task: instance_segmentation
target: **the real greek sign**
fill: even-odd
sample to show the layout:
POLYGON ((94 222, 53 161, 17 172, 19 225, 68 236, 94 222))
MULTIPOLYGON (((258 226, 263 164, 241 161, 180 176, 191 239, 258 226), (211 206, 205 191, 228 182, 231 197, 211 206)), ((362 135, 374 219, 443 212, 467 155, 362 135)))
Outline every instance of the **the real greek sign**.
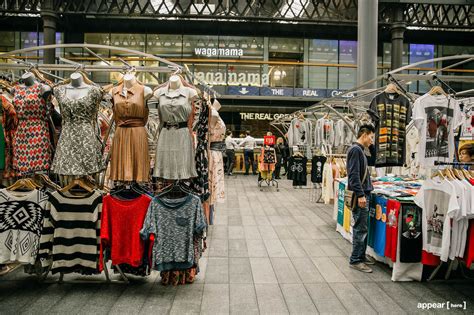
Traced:
POLYGON ((195 48, 194 51, 196 56, 215 57, 242 57, 243 55, 243 49, 229 48, 195 48))
POLYGON ((240 116, 242 120, 270 120, 270 121, 281 118, 285 117, 289 117, 292 115, 290 114, 282 114, 274 113, 276 114, 268 113, 242 113, 241 111, 240 116))

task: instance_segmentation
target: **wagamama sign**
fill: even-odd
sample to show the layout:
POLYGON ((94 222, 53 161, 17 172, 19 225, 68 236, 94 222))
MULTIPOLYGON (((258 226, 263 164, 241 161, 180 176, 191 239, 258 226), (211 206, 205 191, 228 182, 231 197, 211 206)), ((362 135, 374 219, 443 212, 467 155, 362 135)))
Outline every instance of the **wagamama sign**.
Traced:
POLYGON ((243 49, 231 48, 195 48, 194 51, 195 51, 195 55, 201 56, 214 57, 239 57, 243 56, 243 49))
POLYGON ((268 74, 252 73, 248 73, 240 72, 242 73, 228 72, 229 73, 221 72, 195 72, 194 75, 199 79, 213 85, 227 85, 225 84, 234 85, 242 85, 265 86, 269 86, 269 78, 268 74))

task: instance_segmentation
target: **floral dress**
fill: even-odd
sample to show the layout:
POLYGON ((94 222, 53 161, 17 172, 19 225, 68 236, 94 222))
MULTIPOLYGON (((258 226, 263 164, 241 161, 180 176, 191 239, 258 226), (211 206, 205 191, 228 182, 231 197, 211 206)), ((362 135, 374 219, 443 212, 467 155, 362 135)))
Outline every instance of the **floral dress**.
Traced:
POLYGON ((98 126, 98 115, 99 105, 102 99, 103 91, 101 88, 92 85, 86 96, 76 99, 72 99, 67 96, 67 86, 59 86, 54 89, 54 93, 59 103, 62 119, 62 129, 55 155, 52 167, 52 172, 63 175, 87 175, 96 173, 101 171, 105 168, 102 156, 102 144, 98 126))
POLYGON ((47 170, 50 168, 51 156, 51 149, 50 134, 48 124, 49 109, 48 107, 50 103, 45 100, 42 95, 42 86, 39 82, 31 86, 17 85, 13 88, 13 92, 14 96, 13 101, 14 108, 18 119, 18 127, 12 140, 13 154, 13 168, 21 174, 25 174, 34 172, 47 170))

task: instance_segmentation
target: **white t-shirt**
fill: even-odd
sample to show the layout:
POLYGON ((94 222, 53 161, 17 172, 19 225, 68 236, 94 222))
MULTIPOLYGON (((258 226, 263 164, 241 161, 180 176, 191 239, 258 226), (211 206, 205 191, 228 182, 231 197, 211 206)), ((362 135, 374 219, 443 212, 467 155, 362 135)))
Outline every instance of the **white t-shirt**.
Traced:
POLYGON ((474 98, 469 98, 467 99, 462 100, 459 102, 464 104, 464 105, 462 117, 461 138, 461 139, 470 140, 474 139, 474 98))
POLYGON ((447 261, 449 255, 451 240, 451 224, 450 219, 457 216, 457 213, 460 209, 457 199, 455 188, 449 181, 444 180, 440 181, 428 179, 424 181, 422 186, 415 198, 415 203, 423 209, 422 223, 423 241, 423 249, 428 252, 433 254, 439 256, 442 261, 447 261))
POLYGON ((465 216, 467 207, 470 207, 470 197, 467 188, 460 180, 454 180, 450 181, 453 185, 455 189, 460 210, 456 212, 456 217, 453 218, 452 224, 451 243, 450 247, 449 258, 452 260, 459 256, 460 250, 462 246, 461 242, 466 240, 466 236, 463 237, 464 225, 468 222, 465 216))
POLYGON ((462 122, 462 113, 458 101, 450 97, 443 95, 435 95, 425 94, 416 100, 413 107, 413 119, 417 128, 420 133, 419 152, 418 160, 421 166, 428 168, 434 166, 434 161, 449 162, 453 160, 455 148, 454 143, 454 131, 462 122))

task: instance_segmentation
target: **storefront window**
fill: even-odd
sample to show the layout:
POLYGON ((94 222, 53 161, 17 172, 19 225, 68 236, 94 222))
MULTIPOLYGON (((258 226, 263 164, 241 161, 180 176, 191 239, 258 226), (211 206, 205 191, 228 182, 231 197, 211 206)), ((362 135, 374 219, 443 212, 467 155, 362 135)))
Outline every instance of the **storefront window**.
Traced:
MULTIPOLYGON (((111 42, 111 38, 110 40, 111 35, 108 33, 89 33, 84 35, 84 39, 85 43, 93 44, 106 45, 112 45, 111 42)), ((94 53, 95 52, 104 57, 109 57, 109 50, 103 49, 94 49, 94 53)))
POLYGON ((242 59, 263 60, 264 54, 264 41, 263 37, 249 37, 227 36, 219 36, 219 48, 227 50, 240 49, 242 54, 241 56, 228 58, 226 59, 242 59))
POLYGON ((254 65, 228 64, 227 67, 227 84, 230 85, 255 86, 268 85, 268 76, 262 75, 262 65, 254 65))
POLYGON ((183 54, 183 39, 181 35, 168 35, 152 34, 148 34, 146 40, 146 52, 150 54, 156 55, 160 57, 167 58, 180 58, 183 54))
POLYGON ((0 51, 2 52, 6 52, 11 51, 15 49, 15 32, 0 32, 0 51))
MULTIPOLYGON (((143 52, 145 51, 146 39, 146 34, 111 34, 110 41, 112 46, 125 47, 129 49, 137 50, 143 52)), ((131 54, 120 52, 113 52, 114 55, 119 56, 128 56, 131 54)))
MULTIPOLYGON (((338 64, 338 40, 325 40, 315 39, 310 41, 309 48, 309 62, 323 64, 338 64)), ((323 89, 332 88, 337 88, 337 68, 326 66, 309 66, 309 88, 319 88, 323 89), (336 74, 331 77, 330 73, 335 73, 336 74)))

